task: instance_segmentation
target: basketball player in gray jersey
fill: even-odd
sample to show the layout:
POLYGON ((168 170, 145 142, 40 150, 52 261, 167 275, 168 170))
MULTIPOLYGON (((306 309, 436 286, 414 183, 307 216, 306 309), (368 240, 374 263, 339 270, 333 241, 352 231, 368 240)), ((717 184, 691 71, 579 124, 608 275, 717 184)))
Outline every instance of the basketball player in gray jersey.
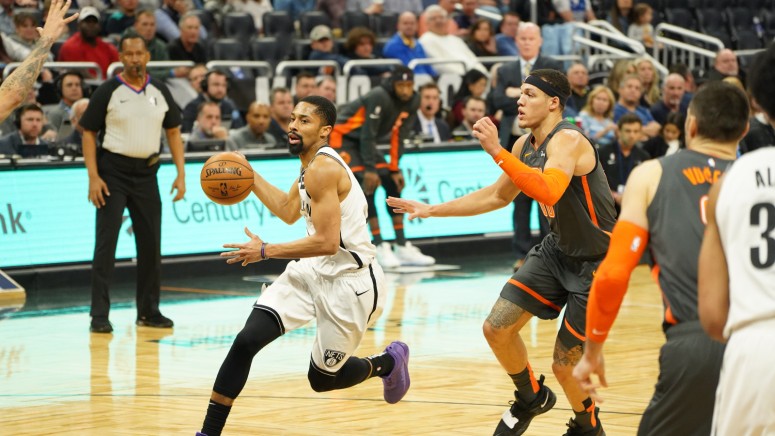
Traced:
POLYGON ((450 202, 432 205, 390 197, 387 202, 398 211, 409 213, 409 218, 437 216, 472 216, 508 206, 520 191, 537 200, 550 225, 550 233, 528 253, 524 264, 505 285, 484 325, 484 333, 492 350, 516 387, 514 404, 505 411, 495 430, 495 435, 522 435, 534 417, 552 409, 557 397, 544 383, 544 376, 537 380, 528 361, 527 350, 519 332, 534 315, 542 319, 556 319, 565 305, 566 311, 555 343, 552 369, 576 415, 569 422, 567 435, 604 435, 597 407, 572 378, 573 367, 581 356, 584 339, 586 303, 593 272, 605 254, 615 219, 614 203, 596 151, 590 140, 574 125, 563 120, 562 112, 570 91, 568 79, 556 70, 533 70, 522 85, 522 95, 517 102, 519 126, 533 132, 518 139, 510 153, 499 144, 497 127, 486 117, 474 124, 474 135, 505 173, 492 185, 450 202))
POLYGON ((637 266, 645 249, 650 248, 653 271, 663 296, 665 344, 660 353, 660 373, 653 396, 639 425, 638 436, 706 436, 710 434, 714 395, 723 353, 723 345, 711 340, 703 331, 698 319, 697 296, 697 260, 706 220, 708 191, 734 160, 738 143, 747 131, 749 107, 747 96, 738 88, 723 82, 705 84, 691 101, 685 126, 687 149, 669 156, 645 162, 634 169, 626 185, 619 219, 613 232, 607 256, 597 271, 589 298, 587 317, 587 342, 584 355, 574 371, 574 376, 593 398, 597 398, 597 383, 591 380, 591 374, 598 374, 599 385, 606 386, 602 347, 621 305, 632 270, 637 266))
POLYGON ((321 96, 309 96, 301 99, 292 112, 288 135, 289 151, 300 158, 302 172, 289 193, 280 190, 255 173, 253 192, 270 211, 289 224, 304 216, 308 236, 290 242, 269 244, 245 228, 250 241, 223 246, 235 250, 223 253, 228 263, 245 265, 270 258, 293 259, 279 278, 261 293, 243 329, 237 336, 216 378, 201 435, 212 436, 220 435, 233 403, 246 384, 253 357, 264 347, 285 333, 301 327, 314 319, 317 324, 317 332, 311 355, 308 377, 311 386, 317 393, 350 387, 376 376, 383 378, 384 400, 391 404, 400 401, 409 389, 408 357, 409 350, 406 344, 395 340, 380 354, 364 358, 353 356, 367 328, 379 317, 383 307, 386 289, 383 271, 375 261, 376 251, 367 228, 367 203, 358 181, 339 155, 326 142, 336 119, 336 109, 332 102, 321 96))
MULTIPOLYGON (((699 318, 707 333, 716 340, 727 341, 716 396, 712 435, 775 435, 775 370, 775 285, 775 160, 775 144, 762 143, 755 151, 743 155, 710 191, 707 210, 708 222, 701 249, 699 263, 699 318)), ((775 70, 775 46, 771 45, 767 50, 757 55, 749 72, 749 88, 754 98, 767 115, 771 124, 775 125, 775 70)))

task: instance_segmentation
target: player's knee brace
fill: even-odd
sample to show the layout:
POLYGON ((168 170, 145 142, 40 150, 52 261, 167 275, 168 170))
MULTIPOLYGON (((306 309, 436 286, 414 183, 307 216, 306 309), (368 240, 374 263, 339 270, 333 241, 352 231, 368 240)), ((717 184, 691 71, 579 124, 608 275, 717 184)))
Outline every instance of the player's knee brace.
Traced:
POLYGON ((327 392, 336 389, 336 374, 326 373, 315 366, 314 362, 310 362, 308 373, 308 378, 311 388, 316 392, 327 392))
POLYGON ((276 320, 267 311, 260 309, 254 309, 247 321, 243 329, 238 333, 233 344, 233 348, 239 349, 247 354, 254 355, 267 345, 280 336, 281 332, 276 320))

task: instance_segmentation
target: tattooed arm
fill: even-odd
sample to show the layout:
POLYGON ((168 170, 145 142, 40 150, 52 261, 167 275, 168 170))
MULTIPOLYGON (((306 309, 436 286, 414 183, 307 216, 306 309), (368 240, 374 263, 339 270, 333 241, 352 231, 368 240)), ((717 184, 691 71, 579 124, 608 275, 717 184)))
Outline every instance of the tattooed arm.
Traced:
POLYGON ((6 119, 17 106, 21 104, 32 89, 44 63, 50 54, 50 49, 54 43, 63 33, 67 27, 67 24, 77 18, 78 14, 65 18, 66 13, 70 6, 71 1, 54 0, 51 4, 45 26, 37 29, 40 34, 40 38, 24 62, 5 79, 0 87, 0 121, 6 119))

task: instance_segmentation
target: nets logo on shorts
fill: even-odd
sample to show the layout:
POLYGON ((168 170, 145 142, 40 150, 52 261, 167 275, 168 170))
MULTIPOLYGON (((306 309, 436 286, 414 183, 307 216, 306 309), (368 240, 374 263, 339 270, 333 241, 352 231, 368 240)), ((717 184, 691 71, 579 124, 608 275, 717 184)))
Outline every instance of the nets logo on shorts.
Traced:
POLYGON ((324 362, 327 367, 333 367, 340 363, 343 359, 345 357, 345 353, 339 351, 327 349, 324 353, 324 362))

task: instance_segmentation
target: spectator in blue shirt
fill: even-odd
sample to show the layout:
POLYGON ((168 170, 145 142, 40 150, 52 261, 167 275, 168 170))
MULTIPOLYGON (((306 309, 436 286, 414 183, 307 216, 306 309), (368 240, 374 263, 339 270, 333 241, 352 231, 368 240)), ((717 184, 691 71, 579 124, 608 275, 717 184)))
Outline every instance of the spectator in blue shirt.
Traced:
POLYGON ((648 108, 639 104, 642 94, 642 84, 640 78, 636 75, 628 75, 623 78, 619 87, 619 98, 614 109, 614 121, 617 122, 625 113, 632 113, 636 115, 641 119, 643 126, 644 139, 656 136, 660 133, 661 125, 655 121, 651 113, 648 108))
MULTIPOLYGON (((386 58, 392 58, 400 60, 408 66, 409 62, 415 59, 426 59, 427 57, 423 48, 417 39, 417 19, 413 12, 404 12, 399 17, 397 23, 397 31, 395 35, 388 40, 383 49, 383 56, 386 58)), ((420 65, 414 68, 415 74, 427 74, 436 77, 438 73, 429 65, 420 65)))
POLYGON ((502 20, 500 24, 500 32, 495 35, 497 52, 499 56, 519 56, 519 51, 516 45, 516 37, 520 22, 520 18, 518 14, 514 12, 508 12, 503 14, 502 20))

